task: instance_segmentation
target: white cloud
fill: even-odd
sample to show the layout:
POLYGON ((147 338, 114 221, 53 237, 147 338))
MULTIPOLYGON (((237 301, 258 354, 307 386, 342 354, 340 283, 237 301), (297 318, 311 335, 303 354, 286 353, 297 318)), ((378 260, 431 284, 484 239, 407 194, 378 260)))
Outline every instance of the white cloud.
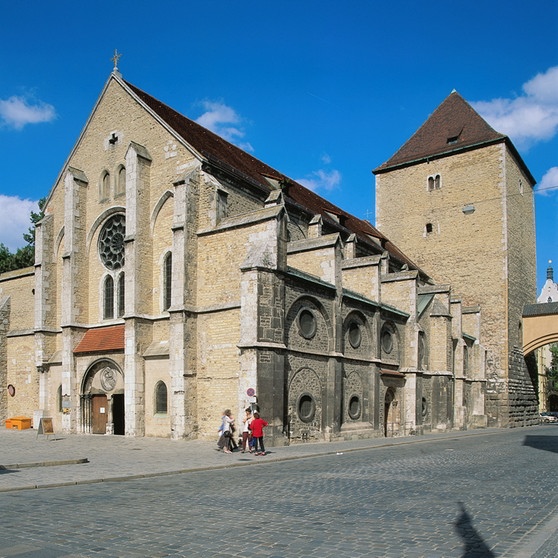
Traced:
POLYGON ((32 211, 38 212, 38 201, 23 200, 15 196, 8 196, 0 194, 0 243, 4 244, 12 252, 26 245, 23 236, 31 226, 30 216, 32 211))
POLYGON ((312 191, 324 190, 329 191, 333 190, 340 185, 342 177, 340 172, 334 169, 329 171, 321 169, 312 172, 307 178, 296 179, 296 181, 312 191))
POLYGON ((515 98, 500 98, 472 103, 472 105, 495 130, 507 135, 520 146, 525 148, 536 142, 550 140, 558 133, 558 66, 549 68, 546 72, 537 75, 522 86, 523 93, 515 98))
POLYGON ((52 121, 57 116, 53 106, 40 101, 36 102, 31 101, 23 97, 13 96, 4 100, 0 98, 0 123, 18 130, 23 128, 26 124, 33 124, 52 121))
POLYGON ((222 102, 206 100, 201 103, 205 111, 200 117, 196 119, 197 123, 212 131, 228 141, 249 152, 254 151, 250 143, 241 141, 245 135, 242 125, 244 121, 233 108, 228 106, 222 102))
POLYGON ((549 195, 554 193, 558 191, 558 167, 552 167, 546 172, 539 183, 536 188, 536 192, 545 195, 549 195))

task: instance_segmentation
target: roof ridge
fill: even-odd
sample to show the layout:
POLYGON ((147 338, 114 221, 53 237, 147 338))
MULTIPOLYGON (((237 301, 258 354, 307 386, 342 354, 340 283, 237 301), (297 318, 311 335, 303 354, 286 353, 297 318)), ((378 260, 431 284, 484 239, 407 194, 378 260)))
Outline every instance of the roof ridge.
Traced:
POLYGON ((370 222, 360 219, 340 208, 324 198, 221 137, 130 83, 122 79, 121 82, 187 143, 211 164, 226 171, 237 174, 256 182, 261 188, 270 193, 274 189, 265 176, 277 177, 285 186, 283 190, 286 200, 299 206, 310 213, 319 214, 330 222, 334 220, 325 213, 334 213, 342 217, 343 222, 339 221, 339 226, 348 231, 356 234, 368 242, 370 236, 379 239, 383 250, 387 250, 397 259, 418 269, 416 265, 394 245, 377 229, 370 222))

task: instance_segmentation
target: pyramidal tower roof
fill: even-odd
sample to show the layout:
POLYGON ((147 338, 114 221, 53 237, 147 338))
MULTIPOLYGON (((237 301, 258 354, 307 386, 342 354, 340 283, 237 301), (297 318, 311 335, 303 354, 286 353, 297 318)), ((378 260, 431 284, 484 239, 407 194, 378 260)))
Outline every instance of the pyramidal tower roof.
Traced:
POLYGON ((447 155, 464 150, 504 141, 511 143, 508 137, 495 131, 455 90, 438 106, 425 122, 401 148, 387 161, 374 170, 374 174, 384 172, 393 168, 417 163, 427 159, 447 155))

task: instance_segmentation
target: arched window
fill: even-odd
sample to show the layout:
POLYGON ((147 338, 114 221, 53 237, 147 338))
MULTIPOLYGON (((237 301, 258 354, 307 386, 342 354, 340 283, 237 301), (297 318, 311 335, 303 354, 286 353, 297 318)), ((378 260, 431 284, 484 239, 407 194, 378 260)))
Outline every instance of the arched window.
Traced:
POLYGON ((155 413, 160 414, 167 414, 168 407, 167 388, 166 384, 162 381, 158 381, 155 387, 155 413))
POLYGON ((115 195, 121 195, 125 194, 126 190, 126 168, 123 166, 121 166, 118 171, 118 173, 115 190, 115 195))
POLYGON ((57 409, 59 413, 63 412, 63 404, 62 389, 62 385, 60 385, 57 391, 57 409))
POLYGON ((114 318, 114 281, 111 275, 107 275, 104 281, 103 298, 103 315, 104 319, 110 319, 114 318))
POLYGON ((118 298, 117 317, 121 318, 124 314, 125 310, 125 277, 124 272, 121 272, 118 277, 118 298))
POLYGON ((427 177, 427 189, 428 191, 432 191, 441 189, 441 175, 439 174, 435 174, 437 175, 432 175, 427 177))
POLYGON ((163 276, 164 274, 163 297, 163 310, 167 310, 171 307, 172 284, 172 253, 168 252, 164 259, 164 269, 163 276))
POLYGON ((102 176, 101 179, 99 193, 99 198, 101 201, 109 199, 110 194, 110 174, 105 171, 102 176))
POLYGON ((433 176, 429 176, 428 179, 428 191, 430 191, 434 190, 434 178, 433 176))

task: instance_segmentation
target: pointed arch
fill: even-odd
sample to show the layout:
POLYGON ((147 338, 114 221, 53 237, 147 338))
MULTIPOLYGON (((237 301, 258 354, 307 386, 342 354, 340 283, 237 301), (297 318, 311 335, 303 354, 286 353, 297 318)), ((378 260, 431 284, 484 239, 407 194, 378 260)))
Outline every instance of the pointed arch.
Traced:
POLYGON ((155 205, 151 214, 150 223, 150 228, 151 234, 153 234, 159 213, 165 204, 170 198, 174 198, 174 193, 170 190, 166 190, 161 196, 155 205))

